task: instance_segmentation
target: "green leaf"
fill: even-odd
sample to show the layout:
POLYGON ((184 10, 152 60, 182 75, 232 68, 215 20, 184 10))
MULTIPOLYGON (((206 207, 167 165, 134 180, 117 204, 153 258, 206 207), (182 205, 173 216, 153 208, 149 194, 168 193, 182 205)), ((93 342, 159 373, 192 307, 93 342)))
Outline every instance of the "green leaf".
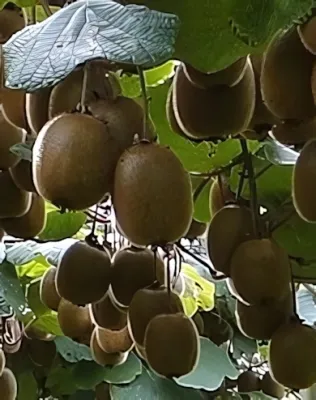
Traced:
POLYGON ((78 343, 69 338, 64 336, 60 336, 55 339, 55 342, 58 353, 67 361, 71 363, 76 363, 83 360, 89 361, 93 360, 90 349, 89 347, 83 344, 78 343))
POLYGON ((84 224, 86 220, 86 215, 82 212, 73 212, 61 213, 58 211, 52 211, 47 214, 46 226, 39 236, 40 239, 45 240, 61 240, 66 238, 71 237, 77 233, 84 224))
POLYGON ((50 370, 46 380, 45 387, 51 390, 52 394, 56 397, 62 395, 70 395, 76 392, 77 390, 76 382, 74 378, 72 373, 73 367, 65 366, 61 365, 57 365, 57 366, 50 370))
POLYGON ((33 282, 28 286, 26 295, 28 303, 29 306, 37 317, 39 317, 43 315, 43 314, 50 313, 50 309, 43 304, 40 297, 40 288, 41 282, 42 281, 38 280, 34 282, 33 282))
POLYGON ((17 376, 18 389, 18 393, 17 400, 36 400, 38 399, 38 395, 37 390, 38 392, 37 382, 32 372, 33 371, 25 371, 17 376))
POLYGON ((82 390, 80 390, 70 396, 68 400, 94 400, 96 399, 95 394, 95 392, 90 390, 88 391, 82 390))
POLYGON ((284 145, 276 141, 269 140, 266 144, 265 142, 264 148, 265 156, 267 160, 274 164, 279 165, 295 165, 296 162, 299 155, 299 153, 284 145))
POLYGON ((225 350, 216 345, 208 339, 200 336, 200 342, 201 346, 200 353, 200 358, 197 366, 193 372, 183 377, 177 378, 175 380, 178 384, 185 387, 189 387, 197 389, 204 389, 209 391, 216 390, 222 383, 225 377, 225 376, 235 380, 239 373, 230 360, 225 350))
POLYGON ((233 346, 233 356, 235 360, 240 359, 241 356, 244 355, 251 357, 256 353, 258 352, 258 349, 256 340, 252 339, 249 338, 243 335, 238 331, 235 331, 234 334, 232 342, 233 346))
MULTIPOLYGON (((36 7, 36 20, 37 22, 41 22, 46 19, 47 19, 47 16, 44 11, 42 6, 38 5, 36 7)), ((26 9, 26 13, 28 17, 28 19, 30 19, 32 14, 32 9, 31 7, 27 7, 26 9)), ((59 8, 61 7, 51 6, 50 4, 50 9, 52 13, 54 13, 61 9, 59 8)), ((33 4, 37 3, 35 2, 37 1, 33 1, 33 4)), ((31 1, 33 0, 29 0, 31 1)))
POLYGON ((17 273, 19 277, 20 278, 27 277, 32 278, 32 279, 41 277, 45 272, 50 265, 47 261, 46 258, 41 255, 38 255, 31 261, 25 264, 16 266, 17 273))
POLYGON ((80 389, 88 390, 93 388, 104 380, 105 368, 99 365, 93 361, 81 361, 76 363, 73 369, 73 379, 76 383, 77 387, 80 389))
POLYGON ((193 218, 198 221, 208 223, 211 219, 210 208, 209 204, 210 190, 212 183, 211 179, 204 187, 203 189, 196 200, 194 204, 194 211, 193 218))
POLYGON ((53 311, 49 311, 51 312, 42 315, 31 325, 33 326, 51 334, 58 336, 63 336, 63 334, 61 330, 58 322, 57 313, 53 311))
POLYGON ((179 386, 171 380, 161 378, 144 367, 141 375, 136 378, 133 382, 128 385, 111 385, 111 398, 118 400, 130 400, 132 399, 147 400, 202 400, 202 396, 201 393, 192 389, 186 389, 179 386))
POLYGON ((116 384, 126 384, 134 381, 137 376, 141 374, 142 370, 142 364, 138 357, 134 353, 130 353, 126 361, 122 365, 111 367, 113 368, 106 367, 106 371, 104 379, 107 383, 116 384))
POLYGON ((26 7, 30 7, 36 4, 36 0, 0 0, 0 10, 8 3, 13 3, 17 5, 17 6, 22 8, 26 7))

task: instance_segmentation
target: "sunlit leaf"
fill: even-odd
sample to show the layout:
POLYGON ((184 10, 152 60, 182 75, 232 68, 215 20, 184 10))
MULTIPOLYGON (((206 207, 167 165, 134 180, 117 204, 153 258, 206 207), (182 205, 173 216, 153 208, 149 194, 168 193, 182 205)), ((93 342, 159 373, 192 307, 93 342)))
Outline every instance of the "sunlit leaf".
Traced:
POLYGON ((46 223, 44 230, 40 233, 39 238, 43 240, 61 240, 66 238, 71 237, 77 233, 86 221, 86 216, 84 212, 73 212, 61 213, 58 211, 52 211, 47 214, 46 223))
POLYGON ((36 328, 38 328, 44 331, 52 334, 58 336, 63 336, 63 334, 61 330, 58 322, 57 313, 52 311, 47 313, 46 313, 39 316, 37 320, 31 325, 35 327, 36 328))
POLYGON ((39 255, 31 261, 25 264, 19 265, 16 266, 18 276, 21 278, 26 276, 30 278, 37 278, 42 276, 50 265, 47 261, 43 256, 39 255))

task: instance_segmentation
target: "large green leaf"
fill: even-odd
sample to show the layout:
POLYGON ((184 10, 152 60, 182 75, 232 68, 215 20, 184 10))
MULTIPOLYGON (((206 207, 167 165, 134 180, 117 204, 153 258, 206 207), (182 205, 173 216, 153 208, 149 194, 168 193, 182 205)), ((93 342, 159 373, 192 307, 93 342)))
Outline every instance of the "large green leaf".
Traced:
POLYGON ((200 340, 201 347, 200 352, 200 358, 197 366, 194 371, 186 376, 175 379, 178 384, 182 386, 208 390, 210 391, 215 390, 221 385, 225 377, 235 379, 239 373, 231 362, 225 350, 216 345, 207 338, 201 337, 200 340))
POLYGON ((51 311, 42 315, 34 322, 33 326, 51 334, 58 336, 63 336, 63 334, 61 330, 58 322, 57 313, 53 311, 51 311))
POLYGON ((92 357, 91 352, 89 347, 83 344, 78 343, 69 338, 64 336, 65 337, 57 337, 55 340, 56 347, 59 354, 67 361, 71 363, 76 363, 83 360, 92 361, 92 357))
POLYGON ((77 391, 77 387, 76 382, 73 376, 73 366, 69 366, 57 365, 50 370, 45 383, 45 387, 51 390, 52 395, 58 397, 61 395, 71 395, 77 391))
POLYGON ((16 266, 17 273, 20 279, 21 278, 25 277, 32 278, 37 278, 42 276, 50 265, 49 264, 45 258, 41 255, 40 255, 38 256, 37 256, 31 261, 25 264, 20 265, 16 266))
POLYGON ((30 7, 36 4, 36 0, 0 0, 0 11, 8 2, 13 3, 17 5, 19 7, 30 7))
POLYGON ((66 238, 71 237, 77 233, 84 224, 86 220, 86 215, 82 212, 73 212, 61 213, 58 211, 52 211, 47 214, 46 226, 43 231, 40 233, 39 238, 43 240, 61 240, 66 238))
POLYGON ((73 378, 76 383, 77 387, 80 389, 88 390, 93 388, 104 380, 105 368, 96 363, 92 361, 80 361, 74 366, 73 371, 73 378))
POLYGON ((210 208, 209 204, 210 190, 212 183, 211 179, 204 187, 202 191, 200 193, 194 204, 194 211, 193 218, 198 221, 208 223, 211 219, 210 208))
POLYGON ((27 293, 26 295, 28 303, 29 306, 37 317, 39 317, 43 315, 43 314, 50 313, 50 309, 42 303, 40 296, 40 288, 41 282, 40 280, 36 280, 29 285, 27 289, 27 293))
POLYGON ((38 400, 38 396, 37 389, 38 391, 37 382, 32 372, 33 371, 25 371, 17 376, 18 389, 18 393, 17 400, 38 400))
POLYGON ((134 353, 130 353, 125 363, 121 365, 106 369, 106 373, 104 379, 107 383, 116 384, 126 384, 134 381, 137 376, 141 374, 142 370, 142 364, 139 359, 134 353))

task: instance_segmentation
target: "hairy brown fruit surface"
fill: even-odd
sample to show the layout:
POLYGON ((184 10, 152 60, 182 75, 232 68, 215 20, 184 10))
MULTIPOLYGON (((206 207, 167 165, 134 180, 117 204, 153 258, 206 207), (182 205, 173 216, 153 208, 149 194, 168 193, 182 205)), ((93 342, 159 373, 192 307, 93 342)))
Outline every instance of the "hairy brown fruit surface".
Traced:
POLYGON ((207 237, 207 244, 208 254, 216 270, 221 272, 228 276, 230 275, 230 261, 232 256, 238 245, 245 241, 249 240, 255 237, 253 230, 252 217, 250 209, 234 205, 227 205, 215 214, 210 224, 207 237))
POLYGON ((185 74, 183 65, 179 66, 173 81, 173 93, 172 97, 174 113, 178 124, 180 128, 189 138, 204 139, 209 139, 215 137, 225 137, 236 134, 245 130, 249 124, 253 114, 255 103, 255 87, 254 74, 250 63, 248 62, 244 76, 239 83, 232 87, 221 85, 216 86, 209 89, 200 89, 193 85, 187 78, 185 74))
POLYGON ((200 348, 198 331, 193 321, 183 314, 179 313, 178 314, 156 315, 149 323, 146 329, 145 338, 145 345, 147 361, 151 368, 159 375, 170 378, 183 376, 193 371, 198 361, 200 348))
POLYGON ((295 208, 300 217, 306 221, 316 223, 316 139, 309 140, 302 149, 294 167, 292 183, 292 195, 295 208))
POLYGON ((305 48, 300 39, 296 27, 294 27, 281 36, 278 37, 270 44, 263 62, 261 78, 261 87, 263 99, 265 103, 272 113, 280 119, 284 120, 293 119, 306 119, 314 116, 316 112, 311 87, 311 78, 314 59, 313 55, 305 48))
POLYGON ((212 218, 216 213, 216 212, 223 208, 226 204, 226 203, 235 201, 235 195, 230 189, 229 182, 225 177, 221 176, 220 181, 221 179, 221 186, 219 183, 219 179, 215 178, 211 186, 210 192, 209 203, 210 211, 212 218))
POLYGON ((203 319, 204 325, 203 336, 207 337, 214 343, 219 346, 226 342, 232 338, 232 329, 228 323, 219 315, 213 312, 202 312, 201 314, 203 319))
POLYGON ((262 392, 269 396, 270 396, 277 399, 283 399, 285 394, 285 389, 283 385, 281 385, 272 378, 270 373, 268 370, 264 375, 262 379, 260 384, 262 392))
POLYGON ((77 242, 69 247, 62 256, 57 268, 56 277, 56 288, 59 295, 74 304, 81 305, 92 303, 101 300, 106 293, 110 284, 111 266, 111 261, 108 252, 99 250, 81 242, 77 242))
POLYGON ((0 218, 4 218, 19 217, 25 214, 29 209, 31 205, 32 198, 31 193, 26 192, 19 189, 15 184, 9 172, 0 172, 0 193, 5 193, 5 196, 0 196, 0 218))
POLYGON ((3 349, 0 349, 0 376, 1 376, 4 370, 6 363, 6 357, 4 352, 3 349))
POLYGON ((131 247, 119 251, 115 254, 112 261, 111 280, 110 288, 116 301, 123 307, 128 307, 135 293, 139 290, 153 284, 156 279, 155 271, 158 269, 164 271, 164 265, 162 260, 150 249, 139 249, 131 247))
POLYGON ((34 237, 40 234, 44 228, 46 223, 45 204, 44 199, 37 195, 33 193, 32 196, 32 200, 30 209, 23 215, 21 217, 9 218, 0 219, 0 225, 5 231, 8 235, 20 238, 27 239, 34 237))
POLYGON ((110 366, 119 365, 123 363, 124 363, 127 358, 128 354, 128 352, 124 353, 107 353, 103 351, 98 342, 96 334, 97 328, 95 328, 91 336, 90 345, 92 356, 95 362, 103 366, 109 365, 110 366))
POLYGON ((160 289, 156 290, 148 289, 140 289, 134 296, 130 305, 128 313, 128 322, 129 330, 134 342, 142 346, 144 345, 145 331, 150 321, 156 316, 162 314, 173 314, 179 312, 183 312, 183 307, 179 296, 172 292, 169 294, 166 289, 160 289))
POLYGON ((15 166, 9 170, 13 180, 17 187, 25 191, 36 193, 36 189, 34 185, 32 174, 32 164, 31 162, 27 160, 21 159, 16 166, 15 166))
POLYGON ((185 238, 193 240, 194 239, 204 234, 207 228, 207 224, 196 220, 192 219, 191 224, 188 231, 185 235, 185 238))
POLYGON ((0 45, 4 44, 13 34, 20 30, 24 28, 25 24, 24 20, 23 15, 14 10, 2 9, 0 12, 0 45))
POLYGON ((116 163, 120 153, 116 143, 103 123, 87 115, 77 113, 75 114, 64 114, 57 117, 47 123, 37 136, 33 149, 33 175, 34 183, 38 193, 55 205, 74 210, 81 210, 89 207, 97 203, 110 191, 113 180, 116 163))
POLYGON ((48 268, 42 277, 41 281, 40 290, 40 298, 43 304, 52 310, 57 311, 61 298, 57 292, 55 281, 56 274, 57 268, 53 266, 48 268))
POLYGON ((39 366, 46 367, 50 367, 55 359, 56 353, 56 347, 55 342, 51 341, 44 341, 33 339, 27 342, 28 353, 33 363, 39 366))
POLYGON ((17 395, 17 382, 15 377, 13 373, 10 369, 6 368, 5 368, 1 376, 0 377, 0 389, 1 399, 4 400, 15 400, 17 395))
POLYGON ((316 137, 316 118, 305 121, 298 121, 300 122, 292 121, 288 121, 280 122, 272 127, 272 133, 273 137, 281 143, 287 145, 304 144, 309 140, 316 137))
POLYGON ((113 353, 130 351, 133 346, 133 341, 129 333, 127 325, 121 330, 112 330, 96 327, 96 335, 99 346, 107 353, 113 353))
POLYGON ((58 319, 61 329, 65 335, 71 338, 76 339, 84 337, 90 334, 92 330, 92 323, 89 312, 88 306, 80 307, 71 303, 64 299, 61 300, 58 307, 58 319))
POLYGON ((272 377, 279 383, 289 388, 298 389, 302 389, 307 388, 316 383, 316 370, 315 366, 316 348, 316 332, 313 328, 294 321, 280 327, 274 334, 270 343, 269 352, 269 364, 272 377))
POLYGON ((244 392, 248 392, 259 391, 260 389, 260 379, 258 375, 254 372, 250 371, 246 371, 241 374, 240 374, 238 378, 237 383, 238 392, 242 393, 244 392))
POLYGON ((48 112, 49 101, 52 89, 51 87, 47 87, 36 91, 36 92, 26 94, 26 116, 28 124, 31 129, 33 133, 37 135, 42 128, 49 119, 48 112))
POLYGON ((231 266, 230 273, 236 289, 240 296, 251 304, 261 304, 266 301, 275 300, 287 294, 290 284, 290 264, 288 256, 284 249, 280 247, 274 242, 268 239, 262 239, 260 240, 250 240, 240 244, 234 252, 231 259, 231 266))
POLYGON ((187 232, 192 219, 193 207, 191 182, 188 174, 179 160, 172 151, 165 147, 154 143, 141 142, 125 151, 118 162, 115 173, 115 177, 113 203, 117 220, 121 230, 129 241, 135 245, 164 244, 175 242, 187 232))
POLYGON ((105 297, 100 301, 94 303, 90 305, 90 309, 91 317, 95 324, 101 327, 106 329, 117 330, 121 330, 126 326, 127 322, 127 313, 123 312, 114 306, 113 301, 107 292, 105 297))
POLYGON ((25 91, 17 89, 10 89, 5 87, 0 90, 0 103, 2 103, 2 110, 4 115, 7 120, 16 126, 27 130, 28 126, 26 118, 25 105, 25 98, 26 94, 25 91))
POLYGON ((316 32, 316 16, 313 16, 309 19, 304 24, 297 26, 298 33, 303 44, 308 51, 314 55, 316 54, 316 42, 315 38, 316 32))

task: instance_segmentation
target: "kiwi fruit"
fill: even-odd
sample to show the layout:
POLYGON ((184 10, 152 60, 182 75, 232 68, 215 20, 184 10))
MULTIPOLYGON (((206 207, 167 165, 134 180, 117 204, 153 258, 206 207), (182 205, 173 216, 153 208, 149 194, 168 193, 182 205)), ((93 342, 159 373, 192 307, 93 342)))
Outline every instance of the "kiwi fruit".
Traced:
POLYGON ((268 303, 248 306, 237 300, 235 314, 238 328, 244 335, 257 340, 270 340, 274 332, 284 323, 288 321, 293 314, 293 307, 292 294, 290 291, 289 294, 280 299, 268 303))
POLYGON ((88 245, 82 242, 76 242, 67 249, 62 256, 58 264, 55 278, 57 291, 60 296, 74 304, 83 305, 101 300, 105 295, 109 287, 111 271, 111 260, 108 252, 99 250, 88 245))
POLYGON ((300 217, 305 221, 315 223, 316 221, 316 188, 314 186, 316 175, 316 139, 312 139, 306 143, 301 151, 294 167, 292 182, 292 195, 295 208, 300 217))
POLYGON ((245 72, 247 65, 247 57, 242 57, 227 67, 223 69, 216 72, 209 73, 205 73, 198 70, 189 64, 184 64, 184 72, 187 78, 192 84, 201 89, 206 89, 211 88, 217 85, 233 86, 239 83, 243 76, 245 72))
POLYGON ((91 320, 88 306, 83 307, 75 305, 65 299, 61 299, 58 308, 58 319, 62 332, 67 336, 74 339, 81 338, 89 335, 92 330, 93 325, 91 320))
POLYGON ((115 166, 120 154, 117 144, 109 133, 105 124, 88 115, 77 113, 72 114, 62 114, 45 124, 36 139, 33 149, 33 161, 32 166, 34 183, 37 191, 40 195, 54 204, 65 209, 76 210, 83 210, 101 201, 110 190, 114 176, 115 166), (84 157, 82 152, 84 148, 84 157))
POLYGON ((199 358, 200 348, 199 335, 196 327, 192 320, 181 313, 175 314, 163 314, 155 316, 149 323, 146 329, 145 338, 145 345, 147 360, 150 367, 160 376, 171 378, 183 376, 193 371, 195 368, 199 358))
POLYGON ((41 278, 40 291, 40 298, 43 304, 47 307, 52 310, 57 311, 61 298, 57 292, 55 281, 57 268, 53 266, 49 267, 41 278))
POLYGON ((133 342, 128 329, 127 325, 121 330, 111 330, 98 327, 96 329, 96 336, 98 343, 102 350, 108 353, 113 353, 130 351, 133 346, 133 342))
POLYGON ((44 228, 46 223, 45 204, 44 200, 39 195, 32 193, 32 200, 30 209, 22 216, 13 218, 8 218, 0 219, 0 225, 5 231, 8 235, 20 238, 27 239, 32 238, 38 235, 42 232, 44 228))
POLYGON ((155 270, 159 269, 164 270, 164 265, 162 260, 150 249, 138 249, 134 247, 130 247, 118 251, 114 256, 112 261, 111 282, 110 290, 118 304, 124 307, 128 307, 131 302, 134 295, 138 290, 149 286, 155 282, 156 278, 155 270))
POLYGON ((220 346, 225 343, 232 339, 232 329, 230 326, 221 316, 214 312, 201 312, 201 314, 204 324, 203 336, 207 337, 214 343, 218 346, 220 346))
POLYGON ((181 162, 171 150, 158 144, 141 141, 124 152, 118 162, 115 173, 113 203, 117 221, 125 237, 132 243, 139 246, 150 245, 163 245, 177 241, 187 232, 191 222, 193 210, 192 189, 189 175, 183 166, 181 162))
POLYGON ((189 138, 202 139, 211 139, 215 137, 227 137, 244 131, 248 126, 253 114, 255 103, 255 86, 254 75, 251 64, 248 60, 245 74, 239 83, 232 87, 221 85, 216 86, 209 89, 200 89, 193 85, 187 78, 184 71, 184 66, 180 65, 177 70, 173 82, 173 93, 172 97, 173 105, 173 110, 178 124, 180 128, 189 138))
POLYGON ((99 344, 97 339, 96 332, 97 328, 95 328, 92 333, 90 343, 90 347, 92 355, 93 358, 95 362, 102 366, 107 366, 105 365, 112 366, 119 365, 125 362, 127 358, 129 353, 128 352, 124 353, 107 353, 103 351, 99 344))
POLYGON ((50 367, 55 359, 56 353, 56 347, 55 342, 51 341, 42 341, 37 339, 33 339, 28 341, 27 346, 28 354, 33 363, 39 366, 44 367, 50 367))
POLYGON ((274 398, 279 399, 283 399, 285 394, 285 389, 283 385, 281 385, 272 378, 270 373, 268 370, 264 375, 261 380, 260 386, 263 393, 274 398))
POLYGON ((119 330, 123 329, 126 325, 127 321, 127 313, 119 310, 114 304, 108 292, 103 299, 90 305, 90 312, 91 318, 96 325, 103 328, 113 330, 119 330))
POLYGON ((98 384, 95 389, 95 396, 96 396, 95 400, 110 400, 112 399, 110 389, 110 384, 109 384, 105 382, 101 382, 103 383, 98 384))
POLYGON ((6 119, 14 125, 18 127, 23 129, 28 130, 28 126, 26 118, 25 105, 25 98, 26 94, 25 91, 17 89, 10 89, 5 87, 1 89, 0 96, 0 101, 2 104, 2 111, 6 119))
POLYGON ((0 12, 0 45, 1 45, 5 44, 8 39, 15 33, 24 28, 25 24, 25 22, 22 13, 17 12, 16 10, 2 9, 0 12))
POLYGON ((311 88, 311 78, 314 61, 314 56, 303 46, 295 26, 284 34, 275 38, 270 44, 268 48, 263 61, 261 79, 261 90, 264 103, 275 116, 282 120, 286 120, 293 119, 302 120, 310 118, 314 116, 316 111, 311 88))
POLYGON ((189 229, 185 235, 185 238, 188 239, 192 240, 203 235, 206 231, 207 227, 207 224, 203 222, 202 222, 192 219, 189 229))
POLYGON ((221 175, 219 178, 215 178, 211 186, 209 199, 209 203, 210 213, 212 217, 216 214, 216 212, 223 208, 227 203, 235 201, 235 194, 230 190, 229 181, 225 176, 221 175), (219 179, 222 182, 220 186, 219 179))
POLYGON ((243 371, 239 376, 237 380, 237 384, 238 392, 243 393, 258 391, 260 390, 260 379, 258 375, 255 372, 251 371, 243 371))
POLYGON ((309 387, 316 383, 316 370, 315 366, 316 348, 316 332, 314 328, 303 324, 298 321, 293 319, 293 320, 283 325, 273 334, 269 348, 269 365, 272 378, 280 384, 292 389, 304 389, 309 387))
POLYGON ((207 248, 209 257, 215 268, 219 271, 228 276, 230 275, 230 261, 234 251, 242 242, 249 240, 255 237, 253 227, 251 210, 245 207, 236 205, 227 205, 218 211, 213 217, 209 226, 207 237, 207 248))
POLYGON ((198 331, 199 335, 203 335, 203 334, 205 327, 203 318, 200 312, 196 312, 192 318, 192 320, 195 324, 198 331))
POLYGON ((5 235, 5 232, 0 226, 0 243, 5 235))
POLYGON ((300 24, 297 28, 299 36, 302 42, 305 47, 311 54, 316 55, 316 42, 315 38, 316 28, 316 16, 313 16, 306 21, 306 22, 301 25, 300 24))
POLYGON ((6 357, 4 352, 3 349, 0 349, 0 376, 1 376, 4 370, 6 363, 6 357))
POLYGON ((271 134, 276 140, 283 144, 288 145, 292 145, 305 144, 309 140, 316 137, 316 118, 315 118, 304 121, 283 121, 273 126, 271 134))
POLYGON ((156 316, 162 314, 172 314, 180 312, 183 312, 183 308, 181 300, 179 296, 172 292, 168 293, 168 289, 161 288, 156 290, 150 289, 141 289, 137 291, 133 298, 128 311, 128 325, 130 334, 136 344, 143 346, 144 345, 145 331, 150 321, 156 316))
POLYGON ((22 190, 30 192, 36 193, 36 189, 34 185, 32 174, 32 164, 29 160, 21 159, 16 166, 15 166, 9 170, 13 180, 17 187, 22 190))
POLYGON ((27 93, 25 102, 26 104, 26 116, 28 124, 33 134, 37 135, 49 119, 48 113, 49 101, 52 89, 52 87, 45 87, 47 88, 40 89, 36 91, 31 93, 27 93))
MULTIPOLYGON (((116 139, 119 144, 121 149, 124 150, 133 145, 135 134, 141 139, 143 134, 144 112, 141 106, 133 99, 119 95, 116 99, 101 99, 90 103, 88 108, 92 116, 106 124, 109 133, 116 139)), ((150 119, 147 124, 146 134, 146 138, 151 141, 156 140, 156 133, 153 123, 150 119)))
POLYGON ((136 353, 139 358, 144 360, 147 361, 146 350, 145 352, 145 347, 137 344, 135 344, 135 348, 134 348, 136 353))
POLYGON ((10 151, 10 147, 18 143, 24 142, 25 138, 25 132, 8 121, 4 116, 3 112, 0 109, 0 170, 6 170, 14 166, 19 162, 20 158, 12 152, 10 151))
POLYGON ((26 327, 24 331, 24 336, 28 339, 46 341, 51 341, 55 339, 55 336, 47 332, 40 329, 33 325, 26 327))
POLYGON ((278 299, 287 294, 290 286, 291 276, 290 264, 288 256, 285 250, 269 239, 253 239, 240 244, 234 252, 231 259, 230 270, 231 277, 237 291, 245 300, 251 304, 261 304, 266 301, 278 299))
POLYGON ((15 400, 17 395, 17 382, 15 377, 13 373, 10 369, 6 368, 5 367, 2 374, 0 377, 0 387, 1 399, 4 400, 15 400))
POLYGON ((27 213, 31 206, 32 201, 32 197, 31 193, 26 192, 19 189, 15 184, 9 172, 5 171, 0 173, 0 192, 5 194, 5 196, 0 196, 0 218, 4 218, 19 217, 27 213))

